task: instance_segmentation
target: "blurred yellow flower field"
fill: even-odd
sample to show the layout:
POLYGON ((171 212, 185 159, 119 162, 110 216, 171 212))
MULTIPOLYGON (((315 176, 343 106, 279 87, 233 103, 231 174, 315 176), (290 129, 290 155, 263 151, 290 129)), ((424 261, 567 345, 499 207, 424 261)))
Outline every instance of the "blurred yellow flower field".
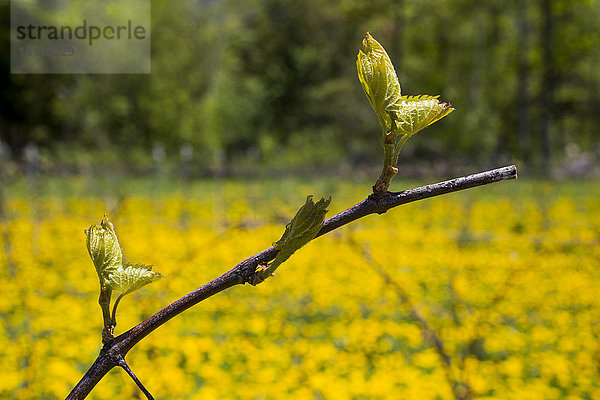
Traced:
MULTIPOLYGON (((461 396, 486 399, 600 399, 600 185, 595 182, 582 187, 513 181, 405 205, 380 216, 370 216, 313 241, 280 267, 275 277, 256 287, 238 286, 205 301, 164 325, 134 348, 127 356, 129 365, 157 399, 447 399, 461 396)), ((167 277, 125 298, 118 309, 116 334, 122 333, 156 311, 275 242, 308 194, 333 196, 329 217, 367 196, 369 186, 339 183, 249 184, 228 181, 208 183, 200 187, 148 193, 122 190, 108 195, 43 193, 36 197, 18 191, 5 194, 0 222, 0 331, 0 397, 10 399, 63 399, 92 363, 100 348, 102 318, 98 303, 98 278, 87 252, 83 230, 107 213, 115 225, 125 259, 151 264, 167 277)), ((92 399, 141 398, 137 388, 122 370, 113 369, 92 392, 92 399)))

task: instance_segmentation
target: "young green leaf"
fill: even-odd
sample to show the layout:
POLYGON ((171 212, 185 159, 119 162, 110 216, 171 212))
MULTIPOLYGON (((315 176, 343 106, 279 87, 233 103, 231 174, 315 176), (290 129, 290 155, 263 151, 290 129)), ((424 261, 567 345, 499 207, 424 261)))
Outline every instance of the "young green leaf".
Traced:
POLYGON ((115 291, 120 291, 124 295, 131 293, 163 277, 159 272, 151 271, 152 267, 140 264, 134 264, 128 263, 124 268, 120 268, 113 272, 108 277, 108 286, 115 291))
POLYGON ((109 274, 115 271, 122 266, 122 254, 117 237, 116 233, 112 224, 105 215, 100 223, 92 225, 89 229, 85 230, 87 248, 96 269, 102 285, 109 274))
POLYGON ((396 122, 395 132, 399 134, 411 136, 421 130, 439 120, 455 110, 449 104, 439 101, 437 96, 420 95, 416 96, 402 96, 395 112, 394 118, 396 122))
POLYGON ((398 171, 396 165, 400 150, 409 137, 447 115, 454 110, 449 104, 439 101, 437 96, 422 95, 416 96, 402 96, 397 75, 389 57, 383 47, 368 33, 363 41, 363 49, 359 51, 357 58, 357 70, 359 79, 383 129, 384 165, 380 176, 373 187, 374 194, 383 194, 387 192, 391 181, 398 171))
POLYGON ((383 47, 367 32, 367 34, 363 41, 363 49, 359 51, 357 58, 357 70, 359 79, 368 98, 374 110, 378 117, 384 131, 391 130, 391 120, 389 112, 393 110, 398 102, 401 94, 401 90, 397 75, 391 60, 383 47))
POLYGON ((315 238, 323 225, 324 219, 327 212, 327 208, 331 201, 331 197, 326 200, 322 198, 315 204, 313 200, 312 195, 308 195, 305 203, 298 211, 286 228, 280 240, 274 243, 274 247, 279 251, 275 258, 267 267, 259 266, 252 281, 253 284, 259 283, 268 277, 297 250, 315 238))

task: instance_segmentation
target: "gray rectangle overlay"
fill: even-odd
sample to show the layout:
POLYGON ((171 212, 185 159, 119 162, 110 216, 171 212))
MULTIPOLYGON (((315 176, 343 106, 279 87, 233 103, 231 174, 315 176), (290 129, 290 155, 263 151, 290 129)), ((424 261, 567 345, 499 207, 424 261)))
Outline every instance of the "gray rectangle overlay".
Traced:
POLYGON ((31 74, 76 73, 96 73, 100 74, 123 73, 151 73, 151 63, 150 0, 89 0, 85 1, 67 0, 49 2, 45 1, 11 0, 11 73, 31 74))

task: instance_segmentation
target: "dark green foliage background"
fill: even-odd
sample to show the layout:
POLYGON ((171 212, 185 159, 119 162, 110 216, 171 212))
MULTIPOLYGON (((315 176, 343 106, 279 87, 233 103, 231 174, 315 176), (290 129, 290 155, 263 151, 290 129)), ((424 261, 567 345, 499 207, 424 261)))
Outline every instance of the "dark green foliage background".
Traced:
MULTIPOLYGON (((484 167, 515 161, 533 170, 562 165, 572 157, 585 156, 598 166, 600 113, 600 1, 596 0, 525 0, 512 2, 464 0, 382 0, 371 2, 359 0, 178 1, 152 1, 152 73, 148 75, 11 75, 8 50, 2 53, 0 67, 7 83, 0 99, 0 141, 5 159, 22 160, 26 143, 37 143, 43 168, 79 171, 102 166, 132 168, 144 171, 157 166, 151 148, 164 147, 167 165, 179 165, 181 145, 193 146, 193 158, 187 162, 192 171, 243 171, 259 167, 339 168, 344 166, 377 165, 381 156, 379 126, 356 77, 355 58, 367 29, 386 47, 399 73, 403 94, 440 94, 457 109, 453 114, 413 138, 403 151, 402 162, 418 159, 423 163, 464 161, 484 167)), ((1 1, 0 41, 9 48, 9 1, 1 1)))

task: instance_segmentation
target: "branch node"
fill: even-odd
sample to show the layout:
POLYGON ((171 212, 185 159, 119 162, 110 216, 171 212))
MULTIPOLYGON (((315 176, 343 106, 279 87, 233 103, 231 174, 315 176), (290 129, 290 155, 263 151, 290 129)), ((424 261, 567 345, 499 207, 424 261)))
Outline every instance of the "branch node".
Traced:
POLYGON ((384 214, 388 211, 389 207, 386 207, 383 200, 391 197, 394 194, 386 190, 385 192, 378 192, 378 191, 373 193, 368 196, 369 201, 373 202, 375 205, 374 212, 379 215, 384 214))
POLYGON ((113 342, 114 338, 113 333, 114 335, 114 325, 110 325, 103 328, 102 333, 102 341, 103 345, 109 345, 113 342))
POLYGON ((267 276, 264 275, 264 271, 267 269, 266 265, 259 265, 253 275, 249 278, 248 282, 252 285, 255 286, 265 281, 267 277, 267 276))

